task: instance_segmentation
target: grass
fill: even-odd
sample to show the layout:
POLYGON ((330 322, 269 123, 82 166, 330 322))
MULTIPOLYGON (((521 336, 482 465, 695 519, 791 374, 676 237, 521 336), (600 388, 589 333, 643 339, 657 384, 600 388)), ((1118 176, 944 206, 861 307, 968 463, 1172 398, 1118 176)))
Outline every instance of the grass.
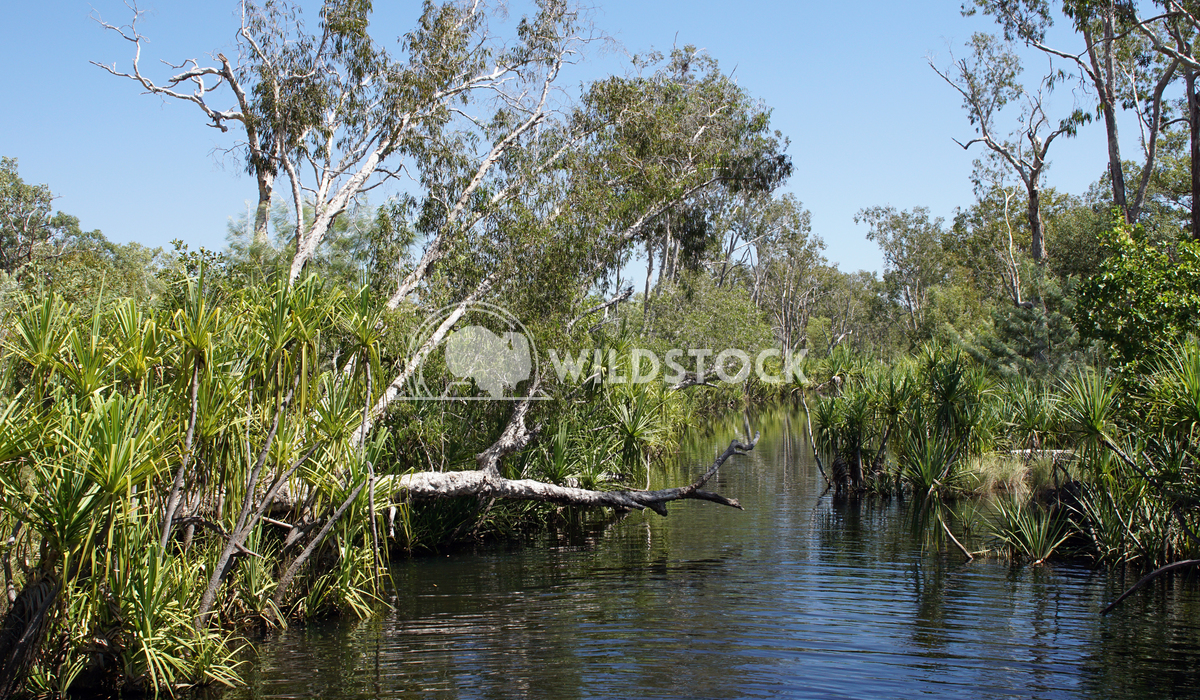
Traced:
POLYGON ((997 453, 990 453, 969 458, 964 474, 963 488, 974 495, 984 495, 997 492, 1003 492, 1019 496, 1027 496, 1030 491, 1030 481, 1031 471, 1030 466, 1022 459, 997 453))
MULTIPOLYGON (((970 493, 980 496, 996 493, 1005 493, 1025 498, 1054 488, 1054 465, 1052 457, 1047 456, 1030 459, 1001 452, 991 452, 969 458, 963 477, 962 487, 970 493)), ((1068 474, 1074 477, 1072 469, 1068 466, 1068 474)))

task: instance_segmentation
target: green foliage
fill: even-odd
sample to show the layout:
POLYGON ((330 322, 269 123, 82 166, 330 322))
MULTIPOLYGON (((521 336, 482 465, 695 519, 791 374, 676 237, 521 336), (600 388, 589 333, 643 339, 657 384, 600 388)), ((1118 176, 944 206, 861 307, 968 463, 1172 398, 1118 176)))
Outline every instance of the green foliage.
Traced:
MULTIPOLYGON (((524 88, 535 86, 575 49, 575 13, 560 2, 541 2, 508 48, 481 41, 487 22, 471 5, 427 3, 397 62, 371 40, 368 2, 328 3, 317 36, 304 31, 286 2, 251 9, 242 37, 262 49, 235 77, 246 89, 245 160, 265 199, 231 227, 226 252, 180 250, 173 261, 135 244, 115 245, 52 208, 49 188, 24 184, 12 159, 0 163, 0 530, 13 534, 2 555, 30 564, 7 583, 52 606, 30 667, 0 673, 24 674, 29 689, 66 694, 76 678, 97 677, 154 692, 235 679, 237 641, 227 630, 240 623, 276 625, 293 616, 370 615, 383 601, 385 554, 510 533, 562 516, 555 505, 486 503, 468 497, 422 506, 394 501, 396 479, 410 472, 472 468, 510 419, 511 406, 497 402, 422 402, 372 414, 411 355, 410 334, 429 310, 461 303, 485 277, 495 281, 487 297, 522 318, 539 346, 588 350, 583 376, 540 386, 554 400, 531 406, 528 425, 542 428, 535 442, 500 464, 504 475, 590 489, 649 487, 653 460, 671 453, 696 415, 805 391, 814 392, 814 437, 857 493, 913 492, 926 515, 963 492, 966 465, 1018 450, 1077 449, 1082 463, 1055 494, 1068 508, 999 503, 994 537, 1009 554, 1039 563, 1061 546, 1072 524, 1098 560, 1155 563, 1194 550, 1200 505, 1195 439, 1200 426, 1200 351, 1192 340, 1200 310, 1200 247, 1181 238, 1183 138, 1175 131, 1162 145, 1177 161, 1154 173, 1146 230, 1102 227, 1105 200, 1042 192, 1048 260, 1033 262, 1029 217, 1013 215, 1014 191, 977 176, 977 201, 948 227, 924 208, 867 207, 857 217, 884 253, 885 273, 841 271, 829 264, 798 200, 772 193, 791 173, 786 137, 770 128, 770 111, 694 46, 634 59, 633 72, 587 85, 574 112, 518 135, 524 112, 506 107, 474 122, 469 89, 454 91, 498 60, 524 88), (631 384, 630 350, 808 350, 804 380, 669 388, 663 380, 631 384), (272 206, 269 192, 289 159, 335 163, 358 144, 384 144, 379 163, 403 157, 424 195, 368 205, 365 179, 349 189, 308 187, 325 198, 272 206), (647 265, 640 297, 599 310, 638 259, 647 265), (436 254, 415 288, 390 309, 382 303, 415 268, 419 241, 436 254), (1083 369, 1086 340, 1113 354, 1123 373, 1083 369), (592 347, 621 359, 593 365, 592 347), (507 143, 481 170, 478 154, 507 143), (354 441, 370 420, 379 421, 368 441, 354 441), (311 252, 298 247, 310 233, 320 239, 311 252)), ((978 35, 973 43, 992 70, 980 92, 993 110, 1022 96, 1016 61, 994 39, 978 35)), ((1005 28, 1033 37, 1049 17, 1028 2, 1032 24, 1005 28)), ((431 380, 452 378, 436 357, 424 366, 431 380)))
MULTIPOLYGON (((193 683, 234 683, 237 645, 229 634, 195 623, 213 565, 209 553, 249 523, 253 535, 240 545, 254 555, 242 572, 236 567, 220 612, 234 620, 250 616, 279 619, 280 609, 261 603, 265 592, 274 591, 285 546, 280 531, 267 532, 253 507, 268 484, 288 481, 293 493, 304 493, 313 518, 349 494, 337 484, 347 463, 357 484, 367 477, 362 463, 347 446, 369 396, 363 370, 339 383, 325 329, 343 329, 350 352, 378 370, 377 308, 329 291, 314 279, 218 301, 204 277, 185 281, 175 307, 143 313, 132 300, 82 312, 52 293, 22 299, 7 322, 0 421, 0 519, 14 536, 13 550, 32 563, 23 580, 7 581, 18 589, 61 580, 60 600, 47 627, 54 640, 25 672, 34 686, 54 675, 64 680, 82 673, 166 693, 193 683), (164 549, 158 542, 165 502, 180 487, 187 497, 164 549), (86 658, 98 638, 102 651, 86 658), (272 481, 258 480, 264 466, 272 481)), ((358 503, 318 554, 322 568, 302 577, 300 586, 312 612, 334 609, 368 615, 378 588, 361 552, 370 553, 364 489, 358 503)), ((378 460, 375 442, 364 454, 378 460)))
POLYGON ((946 280, 948 273, 943 246, 945 232, 942 219, 930 219, 927 208, 917 207, 910 211, 899 211, 892 207, 875 207, 860 211, 855 217, 856 223, 866 223, 870 228, 866 238, 879 244, 883 252, 886 264, 884 278, 889 299, 903 309, 905 330, 913 340, 928 338, 927 315, 931 291, 946 280))
POLYGON ((1032 382, 1020 379, 1012 379, 1003 387, 1001 395, 1005 427, 1011 436, 1013 446, 1018 449, 1039 450, 1056 443, 1058 428, 1058 398, 1050 391, 1032 382))
POLYGON ((924 421, 922 415, 916 413, 904 434, 898 450, 898 460, 901 477, 919 497, 952 497, 959 486, 963 476, 957 447, 945 432, 930 429, 930 425, 924 421))
POLYGON ((1075 302, 1072 281, 1065 290, 1058 280, 1044 273, 1044 268, 1033 268, 1025 278, 1032 281, 1027 292, 1033 300, 1025 306, 1005 305, 992 311, 992 331, 980 337, 980 345, 991 355, 990 359, 1012 372, 1045 380, 1061 375, 1084 362, 1079 334, 1071 320, 1075 302))
POLYGON ((897 461, 896 475, 916 494, 952 496, 960 490, 965 460, 992 448, 1000 431, 1000 400, 984 367, 975 364, 963 351, 934 344, 925 345, 919 362, 890 365, 866 363, 846 350, 833 353, 819 372, 829 377, 818 389, 840 389, 840 395, 818 400, 813 417, 818 446, 833 453, 835 458, 847 464, 852 488, 889 492, 896 486, 886 463, 890 448, 897 461))
POLYGON ((1086 449, 1096 449, 1109 435, 1114 425, 1115 413, 1122 385, 1108 374, 1098 371, 1079 371, 1064 384, 1061 405, 1065 426, 1080 444, 1086 449))
MULTIPOLYGON (((659 348, 705 348, 713 350, 714 355, 725 349, 740 349, 754 356, 761 350, 775 346, 770 327, 745 288, 734 286, 719 287, 708 275, 688 276, 682 285, 670 285, 660 291, 654 300, 651 333, 659 348)), ((636 320, 641 316, 632 304, 630 310, 636 320)))
POLYGON ((69 237, 81 235, 78 219, 61 212, 51 213, 53 195, 47 185, 30 185, 25 183, 17 173, 17 159, 3 156, 0 160, 0 272, 19 277, 28 276, 29 266, 50 254, 69 237))
POLYGON ((1200 330, 1200 241, 1181 237, 1164 247, 1151 245, 1142 229, 1118 226, 1104 234, 1101 240, 1107 255, 1096 276, 1081 281, 1075 322, 1083 336, 1103 342, 1120 366, 1134 372, 1144 363, 1160 356, 1162 348, 1200 330))
POLYGON ((78 218, 59 212, 51 213, 53 195, 47 185, 28 185, 19 177, 16 159, 5 157, 0 160, 0 307, 12 281, 27 291, 38 289, 52 289, 67 300, 90 307, 127 296, 144 305, 163 290, 155 274, 167 264, 160 250, 147 248, 137 243, 115 244, 107 240, 99 230, 84 232, 80 227, 78 218))
POLYGON ((1004 552, 1014 559, 1024 559, 1035 565, 1041 564, 1052 555, 1071 535, 1070 522, 1059 512, 1051 512, 1034 505, 997 498, 994 503, 994 515, 989 524, 991 535, 1004 552))

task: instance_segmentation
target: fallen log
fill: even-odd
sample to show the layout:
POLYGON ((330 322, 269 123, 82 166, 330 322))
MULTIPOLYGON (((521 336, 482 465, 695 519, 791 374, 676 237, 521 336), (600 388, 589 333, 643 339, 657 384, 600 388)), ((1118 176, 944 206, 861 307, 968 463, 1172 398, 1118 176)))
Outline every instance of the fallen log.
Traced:
POLYGON ((480 469, 455 472, 423 472, 392 477, 380 477, 381 481, 387 479, 396 498, 418 500, 464 496, 549 502, 585 507, 607 507, 630 510, 650 509, 661 515, 667 515, 666 503, 678 500, 703 500, 742 509, 738 500, 701 489, 728 459, 736 455, 744 455, 754 448, 759 438, 758 432, 748 444, 735 438, 723 453, 717 457, 705 474, 686 486, 655 490, 598 491, 557 485, 528 479, 505 479, 492 464, 480 469))

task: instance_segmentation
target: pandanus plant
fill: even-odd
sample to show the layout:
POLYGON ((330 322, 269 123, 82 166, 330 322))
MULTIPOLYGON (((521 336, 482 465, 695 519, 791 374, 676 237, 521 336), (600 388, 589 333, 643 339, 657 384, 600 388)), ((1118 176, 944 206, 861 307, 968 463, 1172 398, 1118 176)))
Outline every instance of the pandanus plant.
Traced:
POLYGON ((19 367, 22 376, 17 378, 18 385, 30 388, 25 400, 40 404, 51 385, 51 381, 59 365, 60 354, 67 341, 69 333, 66 327, 68 314, 67 305, 59 296, 51 292, 38 294, 39 302, 32 296, 25 297, 20 304, 5 343, 7 349, 12 355, 20 360, 19 367))
POLYGON ((369 309, 350 309, 314 281, 278 286, 261 296, 229 296, 219 308, 201 279, 186 282, 175 311, 163 316, 124 302, 69 331, 69 309, 54 296, 23 301, 6 334, 0 424, 0 521, 11 544, 0 550, 6 583, 16 599, 0 627, 0 696, 15 689, 29 670, 36 686, 66 691, 85 657, 153 690, 173 689, 182 683, 229 680, 234 644, 207 624, 210 615, 256 614, 277 621, 303 599, 358 613, 382 590, 376 503, 369 495, 376 487, 386 430, 375 430, 371 443, 356 447, 349 439, 374 395, 363 376, 378 364, 377 325, 369 309), (362 357, 357 373, 331 362, 325 332, 338 314, 349 319, 350 354, 362 357), (263 536, 271 504, 287 494, 298 518, 282 542, 263 536), (39 651, 39 640, 54 629, 54 651, 39 651), (251 594, 269 593, 269 605, 247 605, 251 594), (205 532, 198 547, 190 547, 195 532, 205 532), (304 583, 299 594, 288 589, 298 580, 304 583))
POLYGON ((1004 422, 1011 436, 1014 447, 1028 451, 1027 456, 1031 457, 1034 452, 1041 450, 1054 438, 1057 426, 1057 398, 1053 393, 1031 381, 1025 380, 1016 380, 1008 383, 1004 388, 1003 400, 1004 422))
POLYGON ((960 462, 960 447, 945 430, 939 429, 935 423, 925 420, 922 411, 916 411, 911 417, 900 446, 898 458, 901 477, 910 487, 916 495, 924 497, 946 497, 954 495, 958 489, 961 475, 960 462))
POLYGON ((995 503, 995 513, 990 525, 992 537, 1009 556, 1015 559, 1025 559, 1035 566, 1045 562, 1071 535, 1070 523, 1061 511, 1047 510, 1036 505, 999 498, 995 503))
POLYGON ((906 412, 919 397, 919 387, 905 368, 888 368, 885 372, 875 374, 866 391, 873 397, 876 416, 883 426, 876 454, 872 462, 872 470, 877 473, 884 473, 885 459, 889 441, 906 412))
POLYGON ((131 298, 117 302, 113 311, 114 328, 109 337, 114 346, 117 367, 124 379, 139 393, 147 393, 151 388, 148 383, 153 379, 152 371, 164 364, 167 347, 167 332, 160 323, 156 313, 140 311, 131 298))

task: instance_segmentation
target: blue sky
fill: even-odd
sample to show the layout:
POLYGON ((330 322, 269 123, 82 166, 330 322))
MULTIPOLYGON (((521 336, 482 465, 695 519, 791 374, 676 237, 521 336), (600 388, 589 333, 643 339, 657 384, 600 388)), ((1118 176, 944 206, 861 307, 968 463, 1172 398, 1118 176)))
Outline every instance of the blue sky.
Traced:
MULTIPOLYGON (((597 0, 595 26, 618 41, 629 54, 693 43, 720 61, 751 94, 773 108, 773 125, 790 138, 795 174, 786 186, 812 212, 814 232, 826 240, 828 257, 844 270, 881 269, 883 259, 852 216, 863 207, 890 204, 903 209, 923 204, 945 219, 974 200, 969 179, 972 157, 950 139, 967 140, 972 134, 955 93, 927 66, 928 55, 944 66, 974 31, 993 30, 988 18, 960 16, 960 0, 827 2, 597 0)), ((8 68, 0 85, 0 154, 17 158, 24 180, 48 184, 59 198, 55 207, 79 217, 85 229, 99 228, 112 240, 167 246, 176 237, 194 247, 222 248, 228 219, 243 213, 256 190, 235 159, 221 156, 234 138, 206 125, 196 106, 139 94, 136 84, 113 77, 88 62, 92 60, 128 67, 132 46, 88 18, 93 11, 115 25, 129 21, 129 11, 118 1, 51 0, 43 3, 19 3, 6 9, 7 31, 0 58, 8 68)), ((190 3, 143 0, 146 16, 138 29, 149 38, 142 65, 150 68, 160 59, 204 58, 232 46, 237 25, 236 0, 190 3)), ((1054 146, 1047 184, 1079 195, 1103 172, 1106 156, 1101 125, 1092 123, 1074 140, 1054 146)), ((376 1, 376 36, 393 38, 407 30, 421 3, 376 1)), ((608 73, 623 72, 627 63, 622 53, 594 51, 562 84, 571 87, 608 73)), ((1128 158, 1136 147, 1136 125, 1126 119, 1122 139, 1128 158)), ((1071 107, 1072 95, 1062 91, 1054 97, 1060 115, 1071 107)), ((1055 36, 1059 44, 1075 46, 1074 36, 1055 36)), ((511 14, 520 14, 526 6, 513 1, 511 14)), ((315 27, 315 6, 305 14, 315 27)), ((1030 73, 1043 66, 1031 57, 1030 73)))

